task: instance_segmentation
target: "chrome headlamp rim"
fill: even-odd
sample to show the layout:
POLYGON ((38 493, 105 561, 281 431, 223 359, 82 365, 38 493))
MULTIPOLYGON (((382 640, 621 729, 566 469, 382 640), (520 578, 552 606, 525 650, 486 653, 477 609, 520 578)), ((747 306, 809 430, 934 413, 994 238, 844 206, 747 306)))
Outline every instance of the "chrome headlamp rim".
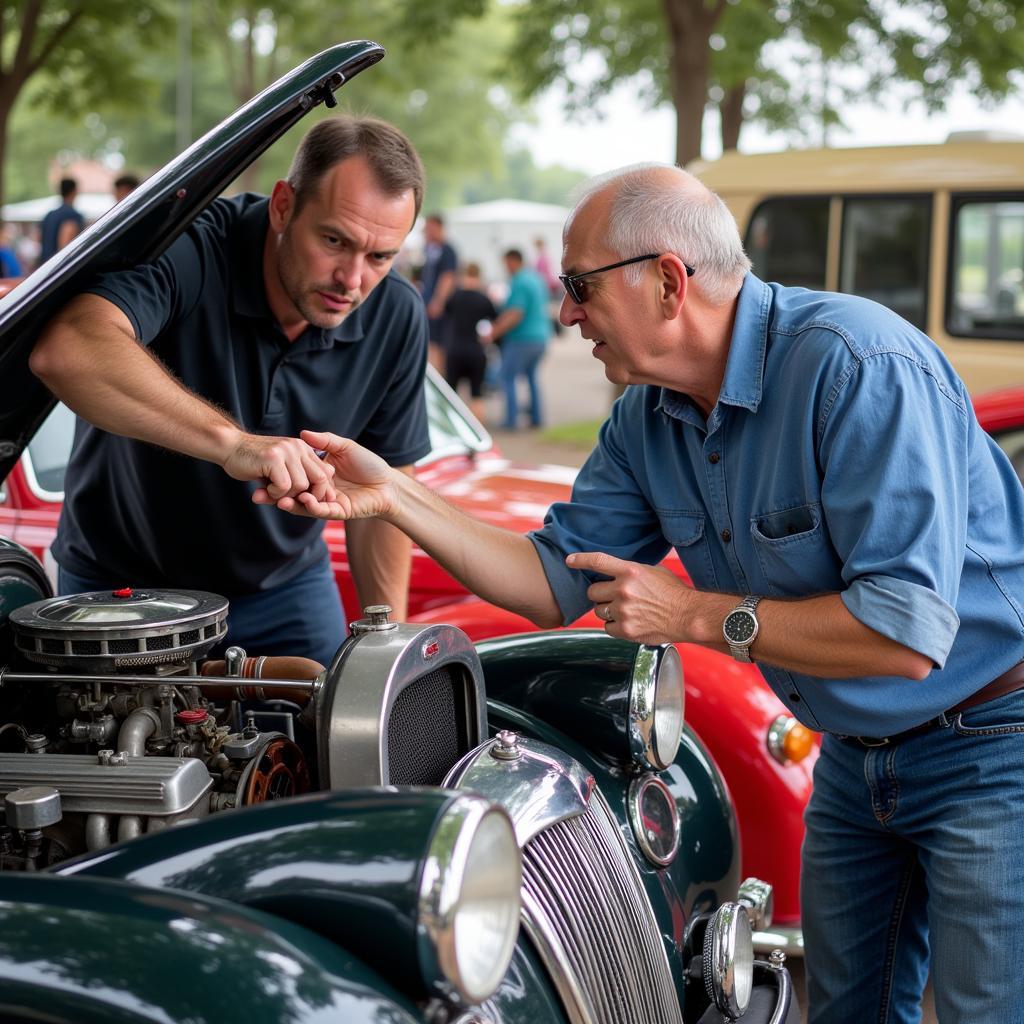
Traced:
POLYGON ((520 915, 522 861, 512 822, 503 808, 481 797, 470 794, 460 794, 445 808, 434 830, 424 861, 418 894, 417 949, 421 972, 426 983, 445 998, 468 1004, 476 1004, 490 997, 497 990, 511 961, 517 938, 520 915), (497 950, 485 975, 467 977, 464 963, 460 959, 457 931, 467 876, 474 866, 469 862, 475 842, 484 824, 505 832, 504 843, 508 862, 501 874, 506 889, 501 895, 509 901, 502 915, 504 934, 496 937, 497 950))
POLYGON ((681 822, 676 801, 666 783, 658 775, 646 774, 632 781, 629 788, 627 798, 628 815, 636 841, 645 857, 653 863, 661 867, 666 867, 673 862, 678 853, 681 835, 681 822), (644 812, 645 798, 653 787, 663 799, 671 817, 671 832, 668 845, 655 845, 655 838, 649 836, 644 824, 645 817, 644 812))
POLYGON ((629 689, 629 735, 630 753, 635 763, 644 768, 656 771, 663 770, 673 763, 679 748, 685 716, 685 693, 683 689, 683 667, 678 651, 672 643, 659 646, 641 645, 636 653, 629 689), (678 701, 678 730, 672 727, 670 739, 659 738, 658 721, 659 709, 663 715, 674 712, 665 707, 666 701, 678 701), (666 693, 666 687, 675 687, 675 693, 666 693))
POLYGON ((753 987, 753 972, 754 956, 751 924, 746 910, 739 903, 726 901, 716 910, 709 921, 705 935, 702 958, 704 983, 707 996, 724 1016, 734 1021, 740 1018, 748 1008, 753 987))

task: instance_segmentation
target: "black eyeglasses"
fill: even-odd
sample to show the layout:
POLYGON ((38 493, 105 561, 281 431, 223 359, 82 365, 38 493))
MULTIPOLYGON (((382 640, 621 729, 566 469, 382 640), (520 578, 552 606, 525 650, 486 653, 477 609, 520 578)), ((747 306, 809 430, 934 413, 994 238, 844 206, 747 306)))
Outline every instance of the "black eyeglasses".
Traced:
MULTIPOLYGON (((627 259, 591 270, 569 275, 558 275, 559 279, 572 301, 577 304, 582 304, 586 302, 589 296, 585 279, 591 276, 603 273, 617 268, 636 263, 659 258, 661 253, 654 253, 627 259)), ((696 269, 684 263, 687 276, 693 276, 696 269)))

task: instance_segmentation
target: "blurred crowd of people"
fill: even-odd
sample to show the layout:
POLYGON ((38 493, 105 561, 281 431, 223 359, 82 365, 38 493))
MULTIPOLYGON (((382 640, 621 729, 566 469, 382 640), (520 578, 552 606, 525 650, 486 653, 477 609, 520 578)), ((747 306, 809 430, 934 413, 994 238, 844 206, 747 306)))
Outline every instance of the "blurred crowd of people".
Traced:
MULTIPOLYGON (((64 247, 86 227, 85 217, 75 205, 78 194, 78 182, 73 177, 62 177, 58 185, 59 204, 47 213, 39 223, 0 224, 0 278, 18 277, 28 274, 64 247)), ((134 174, 122 174, 113 181, 111 191, 114 203, 119 202, 134 190, 141 182, 134 174)))
POLYGON ((424 219, 424 257, 414 276, 426 306, 430 333, 430 360, 453 389, 467 391, 470 407, 479 420, 486 420, 484 394, 500 390, 504 399, 504 415, 498 426, 506 430, 518 430, 525 420, 533 429, 543 426, 544 412, 538 370, 550 339, 559 328, 555 304, 562 292, 541 238, 535 239, 533 259, 529 262, 520 248, 510 248, 503 253, 507 282, 484 282, 478 262, 460 262, 458 253, 446 236, 443 217, 435 212, 424 219))

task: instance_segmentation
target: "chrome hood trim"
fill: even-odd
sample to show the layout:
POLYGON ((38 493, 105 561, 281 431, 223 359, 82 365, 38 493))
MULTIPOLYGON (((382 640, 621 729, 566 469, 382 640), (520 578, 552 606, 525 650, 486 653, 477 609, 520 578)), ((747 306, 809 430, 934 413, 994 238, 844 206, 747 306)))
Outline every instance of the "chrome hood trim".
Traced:
POLYGON ((556 747, 538 741, 515 738, 510 746, 498 738, 489 740, 472 751, 455 766, 443 782, 444 786, 478 793, 501 805, 511 817, 519 846, 523 848, 538 834, 556 823, 580 816, 587 810, 595 785, 593 776, 579 763, 556 747))

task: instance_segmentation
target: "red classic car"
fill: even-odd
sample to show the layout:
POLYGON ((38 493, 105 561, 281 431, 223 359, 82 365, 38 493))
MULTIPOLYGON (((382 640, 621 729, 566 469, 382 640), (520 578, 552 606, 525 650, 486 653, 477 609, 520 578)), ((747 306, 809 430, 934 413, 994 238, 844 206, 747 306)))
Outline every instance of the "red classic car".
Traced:
MULTIPOLYGON (((811 768, 818 752, 811 733, 798 724, 771 692, 756 669, 700 647, 679 644, 685 668, 687 719, 710 751, 725 778, 736 807, 741 833, 744 873, 769 880, 774 886, 775 914, 772 932, 756 935, 759 948, 783 948, 798 954, 802 947, 799 925, 799 852, 803 834, 802 813, 811 789, 811 768)), ((433 370, 425 383, 433 451, 418 466, 419 478, 461 509, 488 522, 523 532, 539 525, 550 503, 567 499, 576 471, 567 467, 520 464, 503 458, 483 427, 433 370)), ((55 577, 55 566, 49 550, 59 515, 65 468, 73 436, 74 416, 58 404, 0 488, 0 533, 32 550, 55 577)), ((450 622, 476 640, 535 629, 532 623, 483 602, 468 593, 420 550, 415 548, 410 594, 410 620, 450 622)), ((349 572, 343 525, 330 522, 326 534, 333 565, 348 611, 359 608, 349 572)), ((664 563, 684 579, 685 572, 674 554, 664 563)), ((578 621, 575 626, 602 628, 592 613, 578 621)))

